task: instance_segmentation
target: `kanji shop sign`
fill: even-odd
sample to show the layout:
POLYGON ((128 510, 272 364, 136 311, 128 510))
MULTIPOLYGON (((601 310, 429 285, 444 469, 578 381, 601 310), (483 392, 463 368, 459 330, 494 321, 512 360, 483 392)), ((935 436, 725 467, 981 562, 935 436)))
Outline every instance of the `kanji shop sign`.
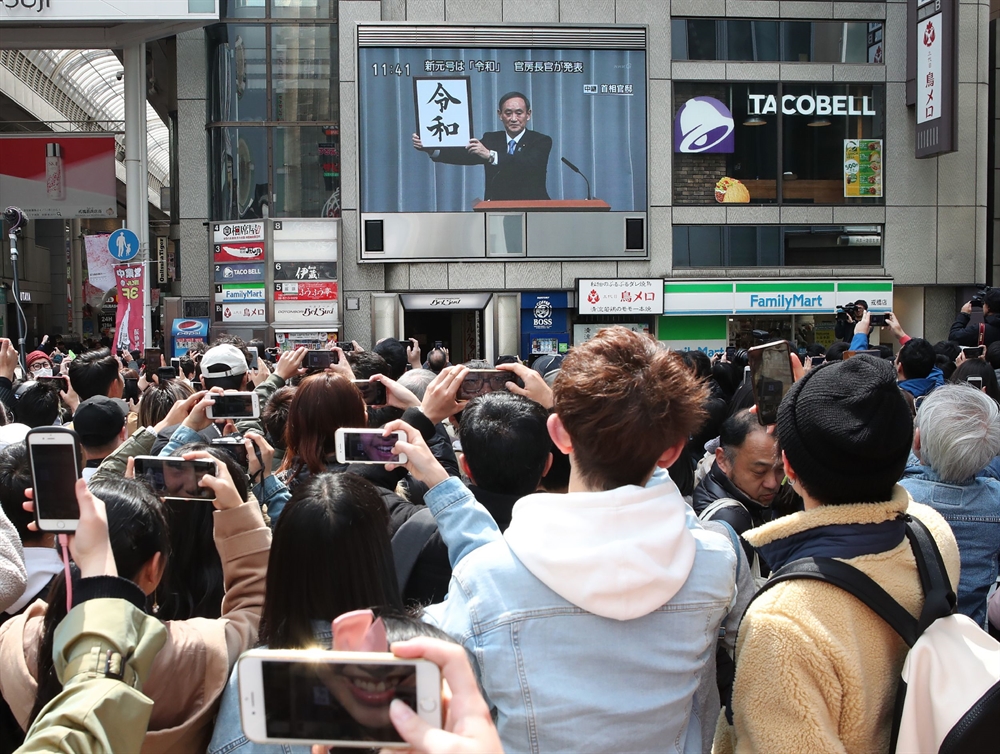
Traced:
POLYGON ((662 314, 663 290, 663 279, 624 279, 592 280, 580 279, 578 283, 578 313, 583 314, 662 314))
POLYGON ((956 103, 957 93, 956 83, 955 0, 910 0, 912 17, 916 19, 910 26, 909 51, 913 54, 909 68, 913 73, 913 101, 916 119, 915 157, 922 158, 955 151, 957 147, 956 103))

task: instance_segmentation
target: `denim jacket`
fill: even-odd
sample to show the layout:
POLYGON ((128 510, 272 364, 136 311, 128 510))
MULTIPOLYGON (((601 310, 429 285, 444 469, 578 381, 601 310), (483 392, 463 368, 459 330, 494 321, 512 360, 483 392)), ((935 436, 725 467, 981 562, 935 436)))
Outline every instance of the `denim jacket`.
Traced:
POLYGON ((458 479, 450 478, 431 489, 424 498, 437 521, 454 569, 447 601, 427 608, 426 617, 464 645, 470 654, 487 701, 497 714, 497 726, 506 752, 605 751, 709 752, 719 705, 714 658, 719 632, 734 600, 736 554, 728 537, 704 530, 671 481, 650 488, 624 487, 606 492, 527 496, 516 504, 510 527, 502 537, 493 519, 458 479))
MULTIPOLYGON (((238 664, 233 670, 226 688, 223 693, 214 732, 206 754, 307 754, 311 753, 311 745, 261 744, 251 742, 243 733, 240 714, 239 681, 238 664)), ((330 648, 332 640, 332 627, 330 621, 313 621, 314 638, 320 647, 330 648)))
POLYGON ((933 469, 925 465, 913 465, 907 467, 899 484, 906 488, 914 501, 926 504, 935 509, 948 522, 958 544, 961 566, 958 590, 958 611, 973 619, 979 626, 986 626, 987 596, 992 585, 997 579, 1000 560, 1000 481, 987 476, 978 476, 959 485, 942 482, 933 469))

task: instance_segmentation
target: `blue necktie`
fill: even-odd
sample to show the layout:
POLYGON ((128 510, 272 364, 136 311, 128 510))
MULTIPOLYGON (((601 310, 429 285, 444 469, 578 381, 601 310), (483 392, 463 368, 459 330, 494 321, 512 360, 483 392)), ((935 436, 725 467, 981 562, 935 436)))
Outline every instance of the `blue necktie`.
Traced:
POLYGON ((508 145, 508 154, 513 156, 515 149, 516 145, 516 141, 514 139, 510 139, 508 145))

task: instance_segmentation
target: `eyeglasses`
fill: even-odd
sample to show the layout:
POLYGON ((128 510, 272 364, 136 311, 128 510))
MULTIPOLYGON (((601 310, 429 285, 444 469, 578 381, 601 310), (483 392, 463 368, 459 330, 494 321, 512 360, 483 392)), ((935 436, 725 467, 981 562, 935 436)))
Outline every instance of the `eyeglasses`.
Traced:
POLYGON ((29 367, 29 372, 35 372, 40 371, 44 369, 52 369, 52 365, 49 361, 45 360, 39 360, 32 363, 29 367))

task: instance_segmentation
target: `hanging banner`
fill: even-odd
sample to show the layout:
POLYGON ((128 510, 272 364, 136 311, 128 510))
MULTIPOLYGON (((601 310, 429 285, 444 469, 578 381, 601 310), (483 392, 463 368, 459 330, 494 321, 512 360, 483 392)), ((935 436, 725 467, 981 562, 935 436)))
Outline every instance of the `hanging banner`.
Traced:
POLYGON ((143 304, 144 264, 134 264, 116 265, 114 271, 117 287, 117 315, 115 345, 117 350, 144 350, 143 336, 144 330, 143 322, 144 308, 143 304))
MULTIPOLYGON (((957 126, 956 121, 957 81, 956 0, 910 0, 909 15, 912 23, 908 35, 908 50, 913 52, 912 62, 908 61, 908 75, 911 70, 915 80, 912 93, 916 116, 915 145, 915 157, 924 158, 955 151, 957 147, 957 126)), ((908 84, 908 105, 910 100, 910 89, 908 84)))
POLYGON ((84 285, 84 297, 87 303, 94 307, 100 306, 107 291, 116 285, 114 258, 107 253, 108 234, 98 234, 84 236, 88 273, 88 277, 84 285))

